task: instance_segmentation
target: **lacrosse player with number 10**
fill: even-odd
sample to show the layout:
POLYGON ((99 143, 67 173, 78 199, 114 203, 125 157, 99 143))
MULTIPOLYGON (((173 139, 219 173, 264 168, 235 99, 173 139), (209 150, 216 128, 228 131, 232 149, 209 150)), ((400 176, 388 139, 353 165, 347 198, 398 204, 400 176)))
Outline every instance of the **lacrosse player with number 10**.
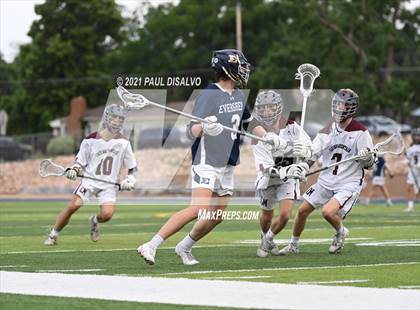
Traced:
POLYGON ((135 174, 137 170, 137 164, 129 141, 121 133, 127 112, 123 106, 115 104, 111 104, 105 108, 100 131, 92 133, 86 138, 82 142, 74 163, 71 167, 66 169, 65 176, 71 180, 76 180, 77 177, 84 175, 91 176, 91 179, 84 178, 76 188, 71 199, 70 205, 63 210, 58 216, 56 222, 44 244, 48 246, 55 245, 57 241, 58 234, 67 224, 74 213, 93 196, 98 198, 100 206, 100 212, 96 215, 90 216, 90 230, 91 240, 95 242, 99 240, 99 223, 107 222, 111 219, 115 210, 116 196, 117 187, 114 183, 118 177, 123 163, 128 170, 128 175, 121 181, 120 190, 127 191, 133 190, 136 182, 135 174), (100 180, 92 180, 92 176, 100 180))

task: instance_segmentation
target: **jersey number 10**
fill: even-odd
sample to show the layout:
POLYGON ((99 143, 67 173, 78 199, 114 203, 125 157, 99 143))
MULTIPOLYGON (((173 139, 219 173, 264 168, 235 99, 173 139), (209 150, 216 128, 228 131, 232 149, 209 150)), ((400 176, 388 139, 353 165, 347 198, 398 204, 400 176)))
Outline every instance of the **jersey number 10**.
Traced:
POLYGON ((112 171, 113 157, 109 156, 105 157, 107 158, 101 160, 96 169, 95 174, 98 175, 110 175, 112 171))

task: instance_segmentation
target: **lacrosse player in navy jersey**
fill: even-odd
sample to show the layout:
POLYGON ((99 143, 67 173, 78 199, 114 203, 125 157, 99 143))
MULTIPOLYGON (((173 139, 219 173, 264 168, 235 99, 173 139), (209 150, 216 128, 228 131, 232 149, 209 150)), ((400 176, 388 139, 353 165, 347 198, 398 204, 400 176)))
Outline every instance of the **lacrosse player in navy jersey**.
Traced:
MULTIPOLYGON (((286 147, 286 142, 274 133, 267 133, 261 125, 253 118, 246 105, 246 98, 240 88, 244 88, 248 81, 250 70, 250 65, 241 51, 230 49, 214 51, 212 62, 212 67, 215 71, 216 83, 210 85, 202 91, 195 104, 193 115, 210 121, 213 123, 203 123, 192 121, 188 127, 188 135, 195 140, 192 147, 192 167, 191 171, 192 187, 192 194, 190 206, 174 214, 150 241, 138 247, 137 251, 148 264, 154 264, 155 260, 156 249, 169 237, 180 230, 183 226, 197 218, 200 210, 216 211, 225 209, 234 190, 233 173, 235 166, 239 164, 239 151, 240 135, 229 131, 223 130, 222 125, 241 130, 245 123, 248 131, 255 135, 263 137, 272 144, 272 152, 286 147)), ((221 222, 221 218, 210 220, 200 220, 196 222, 191 231, 176 247, 175 251, 185 265, 194 265, 198 263, 191 252, 192 246, 221 222)))

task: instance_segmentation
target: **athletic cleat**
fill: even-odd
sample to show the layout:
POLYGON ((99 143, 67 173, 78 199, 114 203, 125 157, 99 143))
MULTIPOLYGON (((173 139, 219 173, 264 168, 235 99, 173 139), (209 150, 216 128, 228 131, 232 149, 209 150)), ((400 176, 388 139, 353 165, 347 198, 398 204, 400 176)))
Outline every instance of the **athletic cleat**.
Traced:
POLYGON ((344 242, 349 233, 349 231, 348 229, 344 227, 344 231, 342 234, 337 232, 334 236, 333 239, 332 243, 329 249, 329 253, 331 254, 335 254, 340 253, 344 246, 344 242))
POLYGON ((279 255, 279 250, 273 239, 267 239, 263 234, 261 237, 261 242, 260 246, 257 250, 257 256, 262 257, 267 257, 270 253, 273 255, 279 255))
POLYGON ((413 212, 414 210, 414 208, 413 207, 409 208, 411 207, 406 207, 408 208, 404 209, 404 212, 413 212))
POLYGON ((389 201, 386 201, 385 205, 386 207, 390 207, 393 206, 393 202, 391 200, 387 200, 389 201))
POLYGON ((57 244, 57 237, 53 237, 49 236, 48 237, 44 242, 44 245, 48 246, 52 246, 57 244))
POLYGON ((95 216, 96 215, 92 215, 89 220, 90 222, 90 235, 91 239, 93 242, 97 242, 100 238, 99 229, 99 224, 94 222, 93 220, 95 216))
POLYGON ((145 262, 150 265, 154 265, 155 261, 156 249, 149 244, 150 243, 145 243, 137 248, 137 251, 140 256, 142 256, 145 262))
POLYGON ((181 258, 184 265, 194 265, 199 264, 199 261, 195 259, 195 258, 192 254, 190 249, 190 251, 186 251, 177 245, 175 248, 175 253, 181 258))
POLYGON ((294 254, 298 254, 299 252, 299 248, 298 244, 293 243, 289 243, 286 247, 282 248, 279 252, 279 255, 285 255, 294 254))

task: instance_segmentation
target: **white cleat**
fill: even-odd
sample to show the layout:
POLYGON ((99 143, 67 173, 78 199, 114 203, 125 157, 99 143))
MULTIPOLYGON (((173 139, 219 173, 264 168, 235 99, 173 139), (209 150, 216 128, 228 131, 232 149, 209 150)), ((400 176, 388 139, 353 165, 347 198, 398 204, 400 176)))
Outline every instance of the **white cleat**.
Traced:
POLYGON ((145 243, 137 248, 137 251, 140 256, 142 256, 145 262, 150 265, 154 265, 155 263, 156 248, 152 247, 149 243, 145 243))
POLYGON ((94 222, 93 220, 95 216, 93 215, 92 215, 89 220, 90 224, 90 235, 91 239, 93 242, 97 242, 100 238, 99 229, 99 224, 94 222))
POLYGON ((186 251, 183 249, 178 245, 175 248, 175 252, 181 259, 184 265, 194 265, 199 264, 199 261, 195 259, 195 258, 192 254, 190 249, 190 251, 186 251))
POLYGON ((331 254, 335 254, 340 253, 344 246, 344 242, 346 237, 349 235, 349 231, 348 229, 344 227, 344 232, 342 233, 337 233, 334 235, 332 243, 329 249, 329 253, 331 254))
POLYGON ((57 244, 57 237, 53 237, 49 236, 48 237, 44 242, 44 245, 48 246, 52 246, 57 244))
POLYGON ((273 239, 267 239, 263 234, 261 237, 261 242, 260 246, 257 250, 257 256, 262 257, 267 257, 271 252, 271 254, 276 256, 279 255, 279 250, 273 239))
POLYGON ((299 252, 299 248, 298 244, 294 243, 289 243, 286 247, 282 248, 279 252, 279 255, 285 255, 294 254, 298 254, 299 252))
POLYGON ((414 210, 414 208, 413 207, 409 208, 411 207, 406 207, 408 208, 404 209, 404 212, 413 212, 414 210))

